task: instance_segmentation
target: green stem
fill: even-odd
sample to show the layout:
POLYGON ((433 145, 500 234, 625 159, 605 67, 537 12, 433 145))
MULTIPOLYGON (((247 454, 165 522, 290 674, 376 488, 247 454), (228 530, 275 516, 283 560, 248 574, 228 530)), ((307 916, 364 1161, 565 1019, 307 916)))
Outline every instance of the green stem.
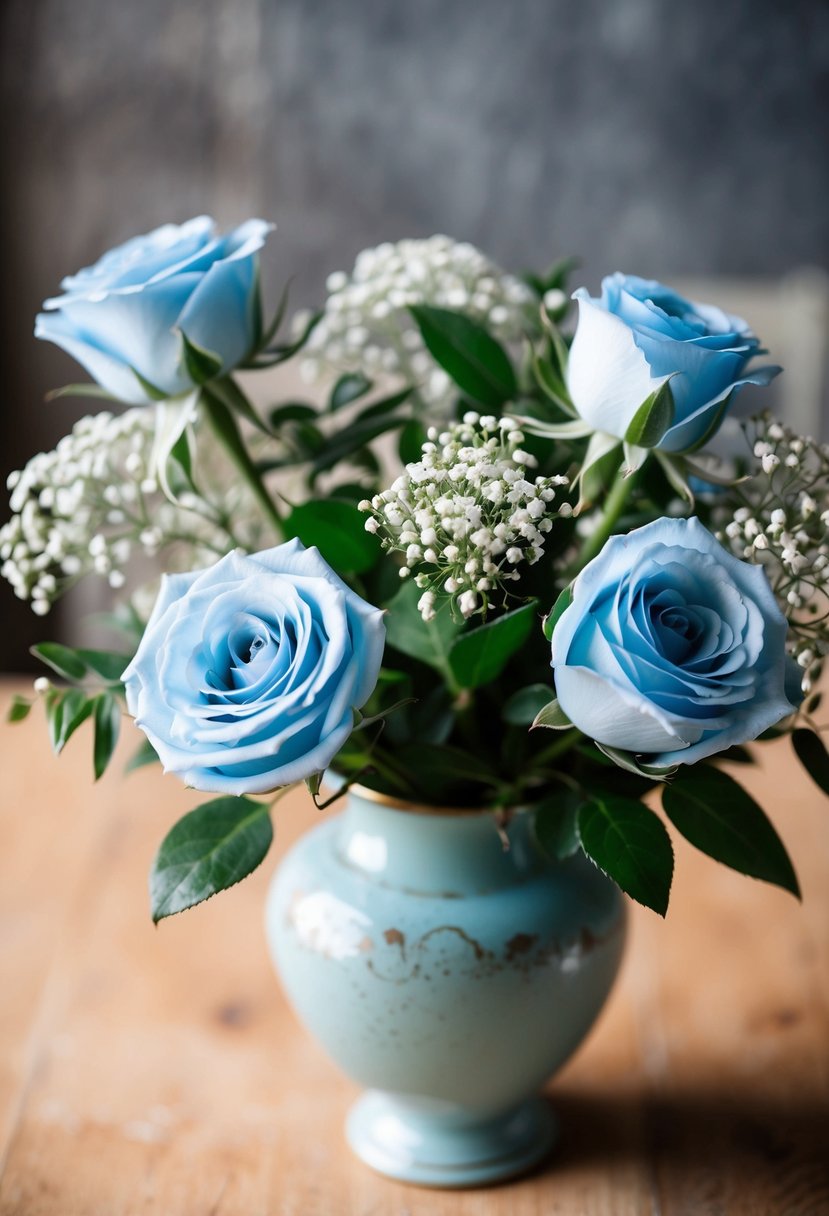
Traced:
POLYGON ((598 554, 616 527, 638 479, 638 472, 625 476, 620 468, 605 502, 603 514, 595 529, 585 541, 576 560, 567 572, 569 578, 580 572, 589 561, 598 554))
POLYGON ((255 427, 270 438, 274 439, 274 434, 271 429, 257 413, 250 400, 231 375, 210 382, 210 393, 219 398, 227 408, 243 417, 255 427))
POLYGON ((474 691, 467 689, 457 689, 452 687, 454 681, 450 671, 447 676, 448 689, 455 695, 453 706, 456 716, 455 720, 457 729, 464 740, 469 750, 474 754, 486 754, 487 749, 482 739, 476 714, 476 707, 474 691))
POLYGON ((209 386, 204 386, 201 391, 202 407, 216 438, 243 477, 266 517, 280 537, 285 536, 283 519, 265 486, 260 473, 249 453, 232 410, 224 402, 209 386))

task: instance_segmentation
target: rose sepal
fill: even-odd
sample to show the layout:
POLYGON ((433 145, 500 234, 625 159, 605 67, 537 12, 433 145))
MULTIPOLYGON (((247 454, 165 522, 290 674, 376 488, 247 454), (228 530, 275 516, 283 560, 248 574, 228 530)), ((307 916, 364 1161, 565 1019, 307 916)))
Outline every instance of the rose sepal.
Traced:
POLYGON ((571 581, 559 594, 551 610, 543 619, 542 630, 547 641, 552 641, 553 633, 556 625, 563 614, 573 601, 573 585, 571 581))
POLYGON ((625 431, 624 440, 627 445, 648 449, 657 447, 673 423, 675 412, 675 405, 669 377, 643 401, 625 431))
POLYGON ((545 728, 555 730, 572 730, 573 724, 555 697, 538 712, 531 725, 530 729, 545 728))
POLYGON ((634 774, 661 782, 669 780, 678 770, 678 765, 663 766, 646 764, 640 754, 604 745, 594 740, 594 744, 602 754, 612 761, 614 765, 634 774))

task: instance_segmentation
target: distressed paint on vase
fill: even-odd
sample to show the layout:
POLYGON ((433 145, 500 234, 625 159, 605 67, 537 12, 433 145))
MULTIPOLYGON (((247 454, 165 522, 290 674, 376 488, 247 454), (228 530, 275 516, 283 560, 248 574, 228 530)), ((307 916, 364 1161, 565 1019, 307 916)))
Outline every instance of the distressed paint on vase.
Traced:
POLYGON ((265 914, 268 940, 283 986, 301 1020, 350 1078, 368 1090, 350 1113, 346 1131, 353 1149, 372 1167, 399 1179, 439 1186, 467 1186, 517 1174, 545 1156, 555 1138, 552 1111, 537 1092, 583 1040, 603 1005, 617 971, 624 941, 625 911, 620 891, 581 855, 562 862, 547 859, 536 841, 532 812, 517 813, 508 827, 509 848, 505 848, 493 816, 487 812, 433 811, 382 801, 370 791, 351 789, 345 812, 309 832, 285 858, 272 883, 265 914))

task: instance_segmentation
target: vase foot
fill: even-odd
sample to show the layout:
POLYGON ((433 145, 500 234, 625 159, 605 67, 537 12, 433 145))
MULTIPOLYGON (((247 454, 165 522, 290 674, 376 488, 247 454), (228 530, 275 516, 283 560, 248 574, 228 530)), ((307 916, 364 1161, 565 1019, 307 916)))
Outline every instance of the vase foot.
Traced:
POLYGON ((376 1171, 394 1179, 426 1186, 448 1188, 491 1184, 524 1173, 540 1162, 549 1152, 556 1138, 557 1124, 551 1108, 543 1098, 535 1097, 504 1113, 478 1121, 436 1113, 431 1109, 375 1091, 369 1091, 356 1102, 349 1112, 345 1131, 349 1144, 358 1157, 376 1171))

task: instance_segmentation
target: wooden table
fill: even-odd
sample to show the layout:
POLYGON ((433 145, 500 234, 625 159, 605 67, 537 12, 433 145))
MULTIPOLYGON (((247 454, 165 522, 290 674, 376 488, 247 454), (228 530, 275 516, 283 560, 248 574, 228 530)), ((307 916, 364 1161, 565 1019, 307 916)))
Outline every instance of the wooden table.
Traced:
MULTIPOLYGON (((266 953, 261 922, 265 888, 278 856, 317 815, 304 796, 289 797, 276 810, 277 847, 258 874, 207 905, 153 927, 148 914, 145 874, 162 834, 196 797, 153 768, 123 778, 119 764, 95 787, 90 780, 91 743, 85 726, 58 761, 49 754, 40 710, 19 726, 0 728, 3 779, 0 815, 0 1131, 2 1216, 483 1216, 729 1214, 813 1216, 829 1213, 829 808, 781 744, 766 748, 764 768, 744 776, 772 813, 799 870, 805 902, 735 875, 680 845, 669 920, 636 908, 621 981, 588 1042, 550 1087, 563 1127, 555 1157, 532 1177, 498 1188, 460 1193, 431 1192, 387 1182, 352 1159, 343 1143, 342 1118, 354 1092, 295 1022, 278 989, 266 953)), ((126 758, 137 737, 130 726, 119 753, 126 758)), ((14 686, 0 689, 3 712, 14 686)))

